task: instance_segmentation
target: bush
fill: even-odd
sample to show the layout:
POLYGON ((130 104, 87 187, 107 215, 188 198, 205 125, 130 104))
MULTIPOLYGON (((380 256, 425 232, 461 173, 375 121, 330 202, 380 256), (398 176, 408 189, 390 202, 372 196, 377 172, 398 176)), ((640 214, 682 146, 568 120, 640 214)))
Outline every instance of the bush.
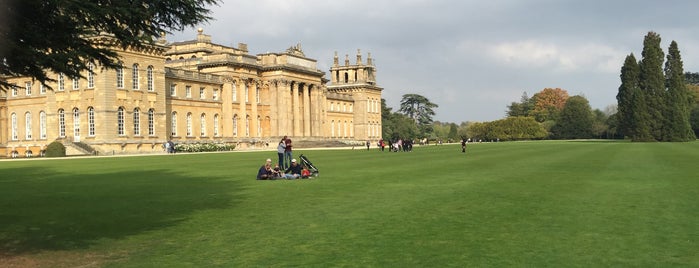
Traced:
POLYGON ((66 150, 65 146, 61 143, 56 141, 54 141, 47 146, 45 156, 48 157, 65 157, 66 155, 66 150))
POLYGON ((175 150, 178 152, 205 152, 226 151, 230 151, 234 149, 236 145, 231 145, 212 143, 196 143, 192 144, 179 144, 175 145, 175 150))

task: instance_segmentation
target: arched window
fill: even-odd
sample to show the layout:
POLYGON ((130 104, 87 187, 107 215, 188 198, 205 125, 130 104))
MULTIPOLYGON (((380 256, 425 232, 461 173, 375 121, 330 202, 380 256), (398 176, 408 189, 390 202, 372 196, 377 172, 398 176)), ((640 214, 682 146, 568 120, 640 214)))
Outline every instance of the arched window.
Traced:
POLYGON ((32 138, 32 116, 30 112, 26 112, 25 115, 25 139, 27 140, 31 140, 32 138))
POLYGON ((236 137, 238 136, 238 116, 236 115, 234 115, 232 121, 233 132, 233 136, 236 137))
POLYGON ((88 136, 95 136, 95 119, 94 108, 92 107, 88 107, 88 136))
POLYGON ((120 66, 116 68, 116 86, 121 89, 124 88, 124 67, 120 65, 120 66))
POLYGON ((120 136, 124 136, 125 134, 124 127, 124 109, 123 107, 119 107, 117 111, 117 134, 120 136))
POLYGON ((200 117, 200 135, 201 137, 205 137, 206 135, 206 116, 203 112, 200 117))
POLYGON ((155 135, 154 126, 154 108, 153 110, 152 108, 148 110, 148 134, 149 136, 153 136, 155 135))
POLYGON ((213 135, 215 136, 219 136, 219 116, 220 115, 216 114, 214 116, 214 131, 213 135))
POLYGON ((232 101, 235 102, 237 101, 237 89, 235 81, 232 85, 232 101))
POLYGON ((177 137, 177 112, 172 112, 171 121, 171 136, 175 137, 176 135, 177 137))
POLYGON ((47 122, 46 113, 43 111, 41 111, 40 114, 40 138, 42 139, 46 139, 47 137, 47 122))
POLYGON ((80 115, 79 110, 78 108, 74 108, 73 111, 73 126, 74 134, 73 132, 74 137, 80 137, 80 115))
POLYGON ((261 118, 259 115, 257 118, 257 136, 260 137, 261 137, 262 129, 261 122, 262 124, 261 118))
POLYGON ((189 112, 186 116, 186 134, 188 137, 192 136, 192 114, 190 113, 189 112))
POLYGON ((353 125, 353 121, 350 121, 349 124, 350 137, 354 137, 354 131, 353 133, 354 128, 353 125))
POLYGON ((344 83, 348 83, 348 74, 346 71, 344 74, 344 83))
POLYGON ((245 100, 246 103, 250 102, 249 101, 249 89, 247 84, 245 82, 244 86, 245 100))
POLYGON ((150 91, 154 91, 154 81, 153 70, 153 66, 148 66, 147 69, 147 90, 150 91))
POLYGON ((11 139, 14 140, 18 140, 18 126, 17 117, 16 113, 12 113, 11 116, 11 139))
POLYGON ((63 109, 59 109, 58 112, 59 133, 59 137, 65 137, 66 132, 65 129, 65 113, 63 109))
POLYGON ((90 88, 94 88, 94 65, 93 63, 89 63, 88 66, 87 83, 88 83, 87 87, 90 88))
POLYGON ((135 90, 139 90, 139 68, 138 64, 133 64, 132 69, 132 89, 135 90))
POLYGON ((331 122, 331 137, 335 137, 335 122, 333 119, 331 122))
POLYGON ((140 110, 139 108, 135 108, 133 112, 133 135, 135 136, 139 136, 141 135, 140 130, 140 110))
POLYGON ((256 103, 258 103, 258 105, 261 101, 260 93, 260 89, 258 88, 256 88, 256 93, 255 91, 256 97, 256 103))

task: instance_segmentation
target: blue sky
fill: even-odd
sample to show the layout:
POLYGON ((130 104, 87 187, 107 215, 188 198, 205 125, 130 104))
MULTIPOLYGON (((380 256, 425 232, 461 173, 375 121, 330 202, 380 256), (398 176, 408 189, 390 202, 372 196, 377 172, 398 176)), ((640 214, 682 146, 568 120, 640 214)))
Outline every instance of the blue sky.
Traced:
MULTIPOLYGON (((342 59, 348 53, 353 63, 357 49, 361 49, 365 60, 367 51, 371 53, 377 68, 377 84, 384 88, 383 95, 389 107, 397 110, 402 94, 421 94, 437 104, 435 120, 444 122, 489 121, 505 118, 506 105, 519 100, 525 90, 531 96, 545 88, 563 88, 571 95, 585 95, 593 108, 604 110, 610 105, 615 105, 619 81, 619 72, 624 59, 630 53, 641 59, 643 37, 651 30, 662 36, 662 48, 666 51, 672 39, 678 43, 686 71, 699 72, 699 26, 695 14, 699 8, 699 1, 640 1, 504 0, 479 1, 433 0, 407 0, 401 1, 373 0, 333 1, 309 0, 258 0, 254 1, 225 1, 212 8, 214 20, 200 26, 216 43, 237 47, 237 43, 247 43, 251 54, 282 51, 300 42, 306 56, 318 60, 318 68, 327 73, 336 50, 342 59)), ((196 27, 167 36, 170 42, 195 39, 196 27)))

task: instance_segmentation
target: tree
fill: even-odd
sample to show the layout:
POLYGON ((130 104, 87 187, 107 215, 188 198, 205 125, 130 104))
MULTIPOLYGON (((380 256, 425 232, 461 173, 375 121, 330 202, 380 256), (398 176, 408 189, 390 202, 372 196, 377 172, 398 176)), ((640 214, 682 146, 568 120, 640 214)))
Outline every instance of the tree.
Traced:
POLYGON ((658 141, 662 139, 662 133, 664 121, 663 114, 665 103, 664 99, 665 95, 665 79, 663 71, 664 53, 660 46, 661 40, 660 36, 654 32, 649 32, 644 39, 644 45, 642 53, 642 59, 639 65, 640 72, 639 79, 640 88, 643 93, 644 99, 646 103, 647 115, 647 123, 650 133, 654 139, 658 141))
POLYGON ((568 99, 564 107, 561 111, 560 116, 556 123, 552 129, 552 134, 555 138, 566 139, 578 139, 591 138, 593 135, 593 125, 594 119, 591 107, 590 106, 588 100, 581 96, 573 96, 568 99))
POLYGON ((385 139, 396 140, 400 138, 412 138, 417 137, 418 133, 417 127, 414 121, 410 118, 400 113, 394 113, 391 108, 386 105, 386 101, 382 97, 381 101, 382 117, 382 137, 385 139))
POLYGON ((425 135, 431 132, 433 119, 432 118, 435 114, 433 109, 438 107, 438 105, 431 102, 426 97, 416 94, 406 94, 402 96, 399 111, 401 112, 413 120, 420 130, 421 134, 425 135))
POLYGON ((533 104, 531 99, 530 99, 525 91, 522 96, 520 100, 520 102, 512 102, 508 107, 508 111, 506 112, 507 116, 528 116, 532 108, 533 104))
MULTIPOLYGON (((153 0, 131 1, 109 0, 80 1, 60 0, 52 1, 32 0, 9 0, 0 7, 0 15, 5 23, 0 23, 0 76, 22 76, 31 77, 44 84, 54 80, 47 75, 48 72, 61 73, 73 78, 83 77, 82 72, 88 70, 89 63, 97 63, 106 68, 116 68, 119 64, 118 54, 112 49, 116 46, 123 48, 144 48, 154 43, 154 38, 168 32, 182 30, 186 27, 195 26, 211 19, 207 5, 216 5, 219 0, 153 0)), ((5 87, 11 86, 0 80, 0 86, 5 87)))
POLYGON ((694 101, 691 96, 686 86, 685 78, 683 69, 683 65, 678 47, 676 42, 672 41, 668 51, 667 59, 665 66, 666 85, 667 89, 664 116, 666 121, 663 131, 663 140, 668 141, 686 141, 695 140, 696 138, 690 124, 690 116, 692 105, 694 101))
POLYGON ((621 69, 621 84, 616 97, 618 102, 618 111, 617 116, 619 132, 623 135, 630 137, 634 140, 651 140, 647 118, 647 104, 641 91, 639 82, 640 74, 640 68, 633 54, 629 54, 626 59, 621 69))
POLYGON ((532 97, 534 104, 534 106, 529 114, 535 117, 538 122, 542 122, 551 120, 555 120, 565 103, 569 96, 566 90, 558 88, 546 88, 541 91, 537 93, 532 97))

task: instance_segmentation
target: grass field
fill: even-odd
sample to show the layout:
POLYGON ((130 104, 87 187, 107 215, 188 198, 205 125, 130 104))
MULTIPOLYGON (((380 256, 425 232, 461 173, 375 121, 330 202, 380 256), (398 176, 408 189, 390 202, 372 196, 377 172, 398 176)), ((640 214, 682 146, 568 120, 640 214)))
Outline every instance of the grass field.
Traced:
POLYGON ((276 159, 276 152, 221 153, 0 162, 0 267, 415 267, 699 267, 699 143, 641 143, 587 141, 472 143, 464 155, 458 145, 418 147, 408 154, 360 150, 295 151, 295 155, 304 154, 321 170, 319 178, 293 181, 255 181, 254 176, 266 157, 276 159))

